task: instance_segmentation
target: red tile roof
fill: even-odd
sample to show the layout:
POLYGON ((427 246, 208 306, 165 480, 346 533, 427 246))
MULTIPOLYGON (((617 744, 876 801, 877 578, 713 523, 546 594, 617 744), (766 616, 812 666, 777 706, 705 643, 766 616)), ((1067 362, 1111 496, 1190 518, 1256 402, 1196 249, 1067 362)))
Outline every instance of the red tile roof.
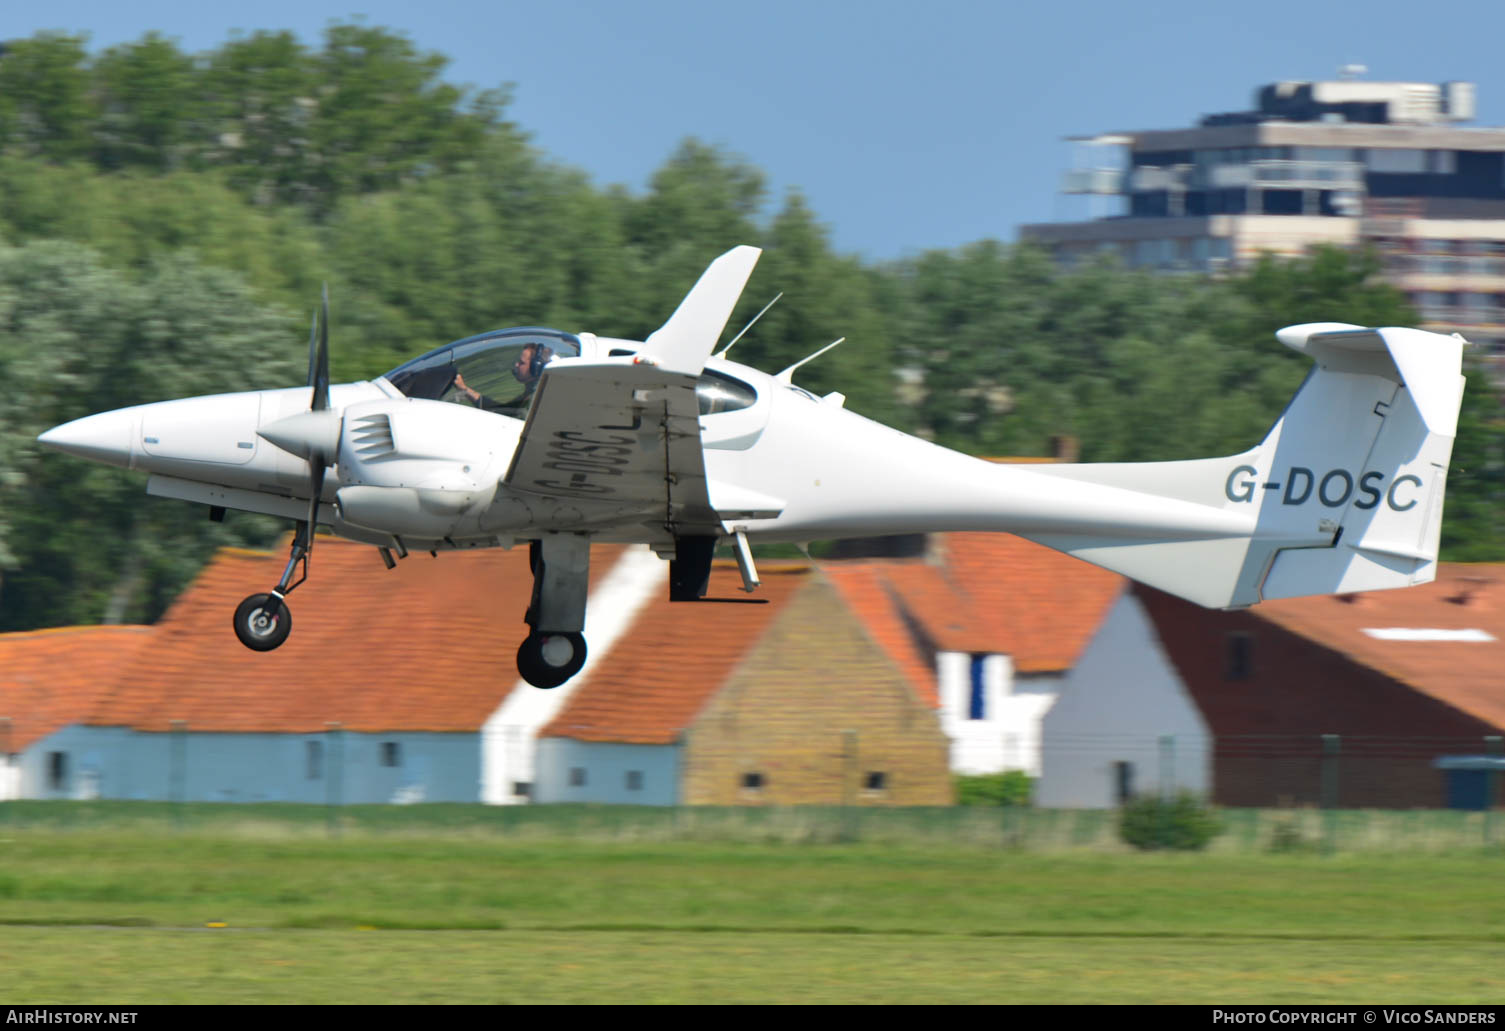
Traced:
POLYGON ((937 705, 932 650, 1008 654, 1018 673, 1049 673, 1071 668, 1127 581, 1117 575, 1013 535, 990 533, 936 534, 932 560, 849 560, 827 563, 823 570, 867 624, 876 641, 922 686, 921 695, 937 705))
MULTIPOLYGON (((280 578, 287 553, 225 549, 158 622, 153 645, 123 671, 115 689, 93 710, 89 723, 166 731, 174 720, 183 720, 192 731, 318 733, 333 721, 352 731, 476 731, 516 684, 515 653, 527 630, 523 618, 532 593, 527 548, 411 555, 389 572, 371 547, 321 536, 313 552, 309 579, 288 598, 294 625, 287 642, 273 652, 255 653, 241 646, 231 627, 233 610, 246 595, 267 590, 280 578)), ((618 544, 592 548, 592 581, 606 574, 623 550, 618 544)))
POLYGON ((71 627, 0 635, 0 716, 11 720, 9 733, 0 728, 0 752, 21 752, 40 739, 72 723, 82 722, 112 685, 119 670, 125 666, 152 640, 154 628, 139 626, 71 627))
POLYGON ((903 561, 846 561, 826 563, 821 570, 873 639, 904 672, 919 698, 931 707, 940 706, 933 652, 924 645, 916 631, 920 619, 909 612, 912 607, 931 613, 958 611, 955 593, 932 566, 903 561), (917 600, 924 595, 932 595, 943 600, 940 606, 924 605, 917 600))
POLYGON ((1017 673, 1059 672, 1073 666, 1127 582, 1123 577, 1022 538, 1003 533, 955 533, 940 536, 941 562, 950 580, 969 603, 979 633, 969 647, 957 649, 975 652, 994 651, 1011 655, 1017 673))
POLYGON ((1441 564, 1435 583, 1344 597, 1325 596, 1265 602, 1249 610, 1255 616, 1325 646, 1436 699, 1497 727, 1505 727, 1505 564, 1441 564), (1490 641, 1429 640, 1388 640, 1366 633, 1365 629, 1481 630, 1495 639, 1490 641))
POLYGON ((810 577, 810 567, 796 564, 759 567, 762 584, 756 595, 743 594, 735 564, 718 562, 713 569, 708 597, 725 600, 675 604, 662 595, 643 607, 630 630, 614 645, 609 660, 590 671, 555 719, 541 730, 538 736, 637 744, 672 744, 723 684, 810 577))

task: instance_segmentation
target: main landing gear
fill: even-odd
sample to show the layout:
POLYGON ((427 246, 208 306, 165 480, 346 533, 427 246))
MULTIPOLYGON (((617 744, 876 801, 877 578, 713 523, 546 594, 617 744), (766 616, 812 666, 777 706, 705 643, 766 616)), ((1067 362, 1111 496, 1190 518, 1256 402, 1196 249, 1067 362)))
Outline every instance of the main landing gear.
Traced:
POLYGON ((517 669, 523 680, 536 687, 547 689, 559 686, 580 672, 586 660, 587 650, 583 629, 589 573, 589 537, 576 534, 552 533, 530 543, 530 564, 534 579, 532 597, 525 619, 531 630, 517 651, 517 669))
POLYGON ((290 557, 279 584, 269 593, 253 594, 242 601, 236 610, 233 623, 235 632, 242 644, 255 651, 270 651, 280 646, 288 637, 292 624, 290 612, 284 600, 285 596, 307 579, 308 556, 312 546, 313 522, 299 520, 293 539, 290 557), (297 581, 292 580, 295 569, 299 573, 297 581))
MULTIPOLYGON (((525 619, 531 630, 517 651, 518 674, 528 683, 539 688, 556 688, 580 672, 586 660, 587 649, 583 631, 589 569, 589 538, 580 534, 552 533, 530 543, 530 564, 534 579, 532 599, 525 619)), ((714 551, 718 540, 715 536, 682 536, 675 539, 675 556, 670 565, 670 596, 672 601, 698 601, 706 595, 714 551)), ((755 573, 745 576, 755 586, 755 573)))

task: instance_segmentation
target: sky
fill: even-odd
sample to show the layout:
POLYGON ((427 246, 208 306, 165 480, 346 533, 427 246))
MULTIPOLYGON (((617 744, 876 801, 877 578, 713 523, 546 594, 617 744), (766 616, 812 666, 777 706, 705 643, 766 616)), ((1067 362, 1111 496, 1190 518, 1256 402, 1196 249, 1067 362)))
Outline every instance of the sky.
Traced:
POLYGON ((88 34, 92 50, 133 41, 156 29, 190 53, 216 49, 236 31, 292 30, 313 47, 329 22, 357 20, 395 30, 450 60, 445 79, 481 89, 511 84, 510 116, 552 160, 582 169, 599 185, 619 183, 638 193, 684 138, 693 136, 747 160, 767 174, 770 215, 792 188, 803 193, 838 251, 876 262, 990 238, 1013 240, 1020 224, 1088 217, 1087 198, 1058 195, 1059 180, 1075 156, 1065 137, 1115 130, 1184 128, 1206 113, 1249 109, 1257 86, 1286 79, 1331 79, 1342 64, 1364 64, 1372 81, 1477 82, 1479 125, 1505 126, 1505 5, 1493 0, 1264 1, 1246 6, 1207 0, 1012 2, 997 0, 772 0, 736 5, 693 0, 266 0, 246 5, 205 4, 200 0, 52 0, 38 5, 9 0, 0 9, 0 36, 17 39, 47 28, 88 34))

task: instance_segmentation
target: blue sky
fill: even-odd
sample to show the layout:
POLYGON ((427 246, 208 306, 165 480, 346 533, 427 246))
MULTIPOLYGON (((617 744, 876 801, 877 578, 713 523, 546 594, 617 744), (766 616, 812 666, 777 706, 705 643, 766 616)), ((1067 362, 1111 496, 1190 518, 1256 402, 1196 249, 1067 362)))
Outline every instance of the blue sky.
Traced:
POLYGON ((213 50, 235 30, 290 29, 315 45, 329 21, 364 16, 450 58, 449 80, 484 87, 513 84, 512 116, 553 159, 586 170, 599 184, 620 183, 638 191, 681 139, 693 135, 741 155, 768 174, 772 207, 790 187, 803 190, 839 250, 881 260, 993 237, 1012 240, 1019 224, 1086 215, 1083 199, 1058 197, 1057 182, 1072 157, 1066 135, 1190 125, 1202 113, 1247 108, 1255 86, 1283 79, 1331 78, 1340 64, 1364 63, 1370 79, 1436 82, 1458 78, 1479 83, 1479 125, 1505 125, 1505 5, 1493 0, 1262 1, 1254 6, 1183 0, 1130 4, 1106 0, 1030 4, 950 0, 770 0, 738 5, 691 0, 425 0, 264 0, 252 5, 221 5, 183 0, 51 0, 5 12, 0 34, 13 39, 46 28, 88 33, 95 50, 160 30, 189 51, 213 50))

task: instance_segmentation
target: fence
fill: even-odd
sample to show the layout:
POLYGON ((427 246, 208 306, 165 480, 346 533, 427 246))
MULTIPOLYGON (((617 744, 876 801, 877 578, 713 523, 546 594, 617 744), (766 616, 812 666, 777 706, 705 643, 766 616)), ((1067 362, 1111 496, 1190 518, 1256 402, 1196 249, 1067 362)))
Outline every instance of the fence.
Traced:
MULTIPOLYGON (((518 842, 592 841, 651 842, 697 841, 788 846, 862 844, 908 847, 974 848, 1023 852, 1132 852, 1119 836, 1116 810, 966 807, 892 808, 840 807, 661 807, 593 805, 497 806, 453 804, 329 807, 289 804, 173 803, 92 801, 15 801, 0 803, 0 839, 30 831, 95 833, 140 832, 258 838, 419 836, 432 839, 485 836, 518 842)), ((1222 829, 1207 848, 1213 854, 1366 852, 1439 854, 1485 850, 1505 856, 1505 827, 1484 812, 1453 810, 1352 810, 1223 808, 1216 811, 1222 829)))
POLYGON ((1041 739, 1041 776, 1035 801, 1047 807, 1111 807, 1138 795, 1189 791, 1223 806, 1276 808, 1315 807, 1326 809, 1449 809, 1490 811, 1505 803, 1500 784, 1505 758, 1500 735, 1428 736, 1248 734, 1212 737, 1198 734, 1135 735, 1104 733, 1047 734, 1041 739))

